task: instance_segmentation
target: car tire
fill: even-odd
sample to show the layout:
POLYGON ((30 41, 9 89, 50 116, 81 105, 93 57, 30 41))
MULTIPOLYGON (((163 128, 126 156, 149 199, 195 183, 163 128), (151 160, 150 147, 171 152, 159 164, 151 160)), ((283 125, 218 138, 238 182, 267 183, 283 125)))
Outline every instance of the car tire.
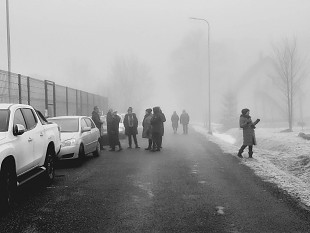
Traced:
POLYGON ((50 149, 48 149, 46 154, 45 163, 44 161, 44 166, 46 169, 45 174, 44 172, 45 178, 45 180, 47 184, 49 184, 54 180, 55 176, 55 157, 53 151, 50 149))
POLYGON ((83 162, 85 159, 85 153, 83 144, 81 144, 79 148, 78 157, 77 159, 79 164, 83 162))
POLYGON ((15 168, 14 166, 6 165, 4 165, 1 170, 0 177, 0 204, 1 208, 0 209, 0 213, 3 213, 9 210, 13 203, 14 197, 16 193, 17 185, 17 178, 15 168))
POLYGON ((99 139, 97 142, 95 151, 93 153, 94 157, 98 157, 100 155, 101 147, 100 149, 100 144, 99 139))

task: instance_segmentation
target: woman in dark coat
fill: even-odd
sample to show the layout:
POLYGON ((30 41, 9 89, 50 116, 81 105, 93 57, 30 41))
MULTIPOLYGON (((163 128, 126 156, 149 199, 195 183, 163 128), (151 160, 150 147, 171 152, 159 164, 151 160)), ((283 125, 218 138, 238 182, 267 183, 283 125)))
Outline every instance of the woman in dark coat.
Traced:
POLYGON ((164 127, 163 122, 166 120, 164 115, 161 111, 160 107, 154 107, 153 110, 153 115, 151 120, 152 130, 153 147, 152 151, 160 151, 161 147, 162 139, 162 137, 164 133, 164 127))
POLYGON ((110 147, 111 147, 110 151, 115 151, 115 148, 118 144, 119 148, 119 151, 123 150, 122 149, 119 139, 119 125, 121 118, 117 115, 117 111, 114 111, 111 115, 110 122, 109 135, 109 139, 110 147))
POLYGON ((245 148, 248 146, 249 152, 248 151, 249 157, 250 158, 252 158, 253 152, 253 145, 256 145, 255 130, 254 132, 255 126, 259 121, 259 119, 258 119, 253 123, 249 114, 250 112, 250 110, 246 108, 244 109, 242 109, 240 118, 239 122, 240 126, 243 130, 243 144, 239 150, 238 155, 238 157, 243 157, 242 154, 245 148))
POLYGON ((148 108, 150 109, 146 109, 145 115, 142 124, 143 127, 142 138, 147 138, 148 140, 148 147, 144 150, 151 150, 152 148, 152 140, 151 123, 152 113, 152 109, 148 108))

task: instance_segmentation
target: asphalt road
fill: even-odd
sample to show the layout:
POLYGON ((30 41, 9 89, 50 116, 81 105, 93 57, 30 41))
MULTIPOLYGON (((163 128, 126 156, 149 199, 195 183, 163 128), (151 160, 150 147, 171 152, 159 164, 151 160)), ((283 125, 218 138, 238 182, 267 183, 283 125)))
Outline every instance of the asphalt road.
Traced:
POLYGON ((239 159, 235 156, 222 153, 218 146, 210 142, 206 141, 205 137, 190 130, 189 135, 175 135, 167 128, 163 143, 163 150, 159 152, 151 152, 143 150, 148 142, 139 136, 140 149, 127 149, 127 140, 122 141, 124 151, 116 152, 102 151, 101 156, 97 158, 90 157, 80 166, 71 162, 58 164, 55 182, 46 188, 38 178, 19 188, 19 195, 14 209, 0 219, 0 232, 36 233, 109 232, 247 232, 251 233, 260 232, 310 232, 310 216, 309 212, 300 207, 297 202, 273 185, 265 182, 254 175, 252 171, 240 163, 239 159))

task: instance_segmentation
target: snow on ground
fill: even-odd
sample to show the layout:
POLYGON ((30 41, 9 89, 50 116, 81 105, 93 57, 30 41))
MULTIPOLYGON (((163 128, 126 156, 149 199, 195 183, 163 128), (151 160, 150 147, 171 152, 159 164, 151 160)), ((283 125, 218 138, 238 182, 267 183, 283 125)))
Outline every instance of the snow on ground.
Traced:
MULTIPOLYGON (((279 187, 287 192, 306 206, 310 207, 310 141, 304 139, 298 136, 300 129, 294 129, 294 132, 281 132, 284 128, 257 128, 255 131, 258 145, 253 147, 253 159, 248 159, 248 148, 246 148, 243 154, 244 158, 240 159, 241 163, 253 169, 255 173, 266 181, 274 183, 279 187)), ((193 125, 194 129, 198 132, 203 134, 211 141, 219 145, 223 152, 236 156, 240 147, 242 144, 242 129, 236 128, 223 133, 219 133, 213 130, 213 135, 208 134, 208 130, 204 127, 200 125, 193 125)))

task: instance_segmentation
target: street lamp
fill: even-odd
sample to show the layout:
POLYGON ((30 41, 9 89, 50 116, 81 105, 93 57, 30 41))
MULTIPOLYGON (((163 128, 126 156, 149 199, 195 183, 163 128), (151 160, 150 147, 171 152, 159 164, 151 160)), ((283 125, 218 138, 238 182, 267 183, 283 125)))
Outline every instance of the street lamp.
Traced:
POLYGON ((11 102, 11 69, 11 58, 10 41, 10 31, 9 14, 9 0, 6 0, 6 14, 7 32, 7 47, 8 65, 8 94, 9 102, 11 102))
POLYGON ((210 26, 209 22, 205 19, 201 18, 197 18, 191 17, 189 18, 193 20, 198 20, 206 22, 208 26, 208 84, 209 82, 208 89, 209 100, 208 107, 209 108, 208 115, 209 115, 208 124, 209 129, 208 133, 211 134, 212 134, 211 125, 211 87, 210 89, 211 84, 210 67, 210 26))

